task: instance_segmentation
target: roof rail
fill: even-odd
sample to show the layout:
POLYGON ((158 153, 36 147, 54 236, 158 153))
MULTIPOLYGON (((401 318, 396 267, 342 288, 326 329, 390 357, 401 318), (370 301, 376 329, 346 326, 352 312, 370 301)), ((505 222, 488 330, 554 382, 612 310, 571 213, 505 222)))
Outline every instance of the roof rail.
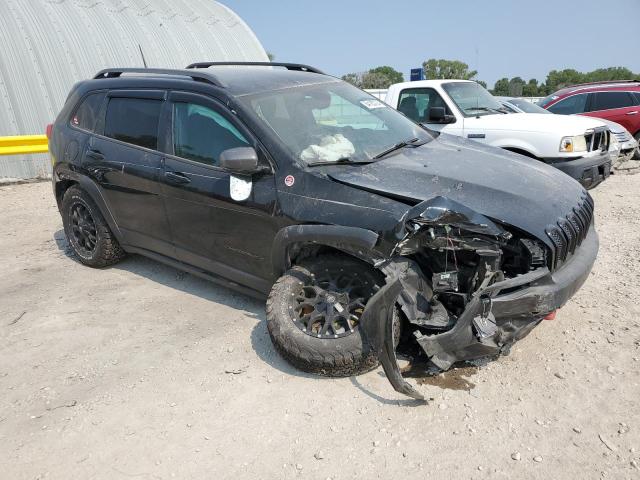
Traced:
POLYGON ((640 83, 640 79, 630 79, 628 80, 605 80, 601 81, 589 82, 578 84, 569 85, 562 88, 571 88, 575 87, 588 86, 605 84, 617 84, 636 83, 640 83))
POLYGON ((320 70, 310 66, 302 64, 291 63, 269 62, 235 62, 229 61, 227 62, 199 62, 190 64, 185 68, 190 69, 201 69, 213 66, 260 66, 283 67, 289 70, 300 71, 321 74, 325 74, 320 70))
POLYGON ((207 73, 174 69, 142 68, 110 68, 99 71, 93 78, 96 79, 117 78, 124 74, 141 74, 178 76, 189 77, 196 81, 206 82, 219 87, 225 87, 214 75, 207 73))

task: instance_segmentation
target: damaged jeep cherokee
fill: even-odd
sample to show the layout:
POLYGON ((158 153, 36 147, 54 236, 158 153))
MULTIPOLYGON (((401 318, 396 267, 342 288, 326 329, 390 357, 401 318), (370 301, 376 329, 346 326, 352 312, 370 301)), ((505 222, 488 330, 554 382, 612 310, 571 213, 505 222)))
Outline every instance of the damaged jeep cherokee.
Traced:
POLYGON ((449 135, 431 133, 363 91, 308 66, 294 64, 200 63, 183 70, 109 69, 75 86, 50 132, 54 191, 70 246, 82 263, 96 268, 111 265, 128 253, 142 254, 251 295, 267 298, 267 327, 276 349, 298 369, 332 376, 355 375, 381 363, 395 389, 418 399, 422 396, 403 379, 396 361, 396 350, 444 371, 459 362, 503 353, 574 295, 590 273, 598 249, 593 200, 579 183, 554 168, 522 156, 449 135))

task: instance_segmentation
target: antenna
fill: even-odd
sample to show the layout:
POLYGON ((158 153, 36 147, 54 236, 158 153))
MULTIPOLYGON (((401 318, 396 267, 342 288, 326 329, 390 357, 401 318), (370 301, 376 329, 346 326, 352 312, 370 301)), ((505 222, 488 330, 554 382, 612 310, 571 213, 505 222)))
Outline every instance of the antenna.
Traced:
POLYGON ((148 66, 142 49, 140 44, 138 44, 139 49, 141 57, 143 62, 144 68, 148 68, 148 66))

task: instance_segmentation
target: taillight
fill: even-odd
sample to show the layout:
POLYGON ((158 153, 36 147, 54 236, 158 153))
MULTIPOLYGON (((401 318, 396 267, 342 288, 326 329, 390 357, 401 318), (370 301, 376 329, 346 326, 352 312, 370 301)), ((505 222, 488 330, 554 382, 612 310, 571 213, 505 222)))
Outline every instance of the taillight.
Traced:
POLYGON ((48 139, 51 139, 52 130, 53 126, 53 124, 50 124, 46 125, 46 135, 48 139))

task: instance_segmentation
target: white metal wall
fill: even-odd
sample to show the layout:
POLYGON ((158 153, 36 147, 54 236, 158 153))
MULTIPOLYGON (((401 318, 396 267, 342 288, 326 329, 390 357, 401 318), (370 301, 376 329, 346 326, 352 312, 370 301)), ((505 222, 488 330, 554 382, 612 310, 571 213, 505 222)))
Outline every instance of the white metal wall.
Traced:
MULTIPOLYGON (((143 67, 140 47, 149 67, 182 68, 195 61, 268 61, 266 52, 250 28, 229 8, 213 0, 0 0, 0 136, 42 134, 46 124, 51 123, 61 108, 71 87, 75 82, 92 76, 101 69, 111 67, 143 67)), ((48 155, 31 155, 18 157, 0 157, 0 177, 30 178, 50 174, 48 155)))

